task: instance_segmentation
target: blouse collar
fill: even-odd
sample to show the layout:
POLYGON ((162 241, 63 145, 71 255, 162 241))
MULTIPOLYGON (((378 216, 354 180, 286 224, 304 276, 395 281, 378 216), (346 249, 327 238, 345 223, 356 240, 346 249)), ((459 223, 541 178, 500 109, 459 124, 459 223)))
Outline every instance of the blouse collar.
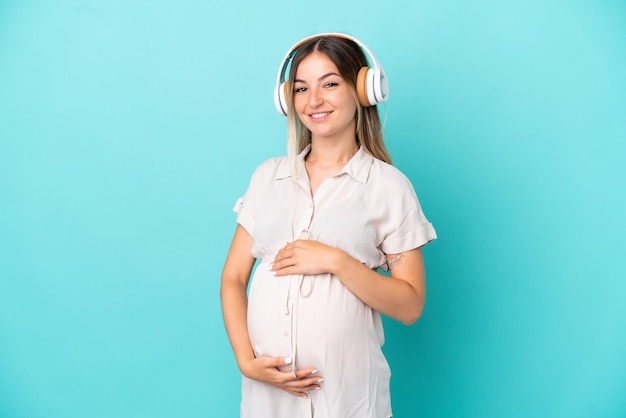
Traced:
MULTIPOLYGON (((367 181, 373 160, 372 156, 365 152, 364 148, 361 146, 359 149, 337 174, 332 177, 338 177, 344 174, 348 175, 358 182, 365 184, 367 181)), ((306 176, 305 159, 311 148, 311 143, 305 147, 305 149, 296 157, 296 166, 298 175, 306 176)), ((276 179, 281 179, 291 177, 291 173, 286 159, 284 164, 276 171, 276 179)))

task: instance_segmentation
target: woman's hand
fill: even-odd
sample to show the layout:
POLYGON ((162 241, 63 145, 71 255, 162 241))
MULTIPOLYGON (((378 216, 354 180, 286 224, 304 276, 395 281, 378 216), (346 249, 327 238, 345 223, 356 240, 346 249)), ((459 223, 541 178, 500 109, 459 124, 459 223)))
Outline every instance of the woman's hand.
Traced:
POLYGON ((390 269, 390 278, 379 273, 340 249, 312 240, 295 240, 279 250, 270 269, 276 276, 295 275, 312 275, 330 273, 337 277, 341 283, 363 302, 377 311, 408 325, 414 323, 421 315, 423 309, 425 296, 425 274, 421 247, 401 253, 387 255, 390 269))
POLYGON ((421 315, 423 309, 425 296, 425 272, 421 247, 406 252, 388 255, 391 279, 377 272, 338 248, 332 247, 313 240, 304 240, 300 239, 289 243, 278 251, 270 270, 277 276, 293 275, 312 275, 330 273, 337 277, 341 283, 363 302, 377 311, 408 325, 414 323, 421 315))
POLYGON ((289 243, 278 252, 272 265, 271 269, 277 276, 281 276, 294 274, 311 275, 327 273, 334 273, 342 257, 346 254, 338 249, 313 240, 297 240, 289 243))
POLYGON ((240 366, 243 374, 248 378, 269 384, 283 390, 295 396, 304 397, 308 397, 307 391, 320 389, 320 384, 323 380, 322 376, 316 375, 317 371, 314 367, 295 371, 295 377, 293 371, 282 371, 280 368, 291 364, 291 359, 282 357, 269 357, 265 356, 252 359, 244 365, 240 366))

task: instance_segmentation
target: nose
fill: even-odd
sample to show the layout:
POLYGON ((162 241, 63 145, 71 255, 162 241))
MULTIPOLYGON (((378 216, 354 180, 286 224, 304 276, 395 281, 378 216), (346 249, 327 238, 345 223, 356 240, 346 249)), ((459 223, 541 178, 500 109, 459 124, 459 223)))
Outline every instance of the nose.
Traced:
POLYGON ((323 102, 323 98, 321 90, 318 88, 312 88, 308 91, 310 92, 309 97, 309 104, 311 107, 315 107, 320 106, 323 102))

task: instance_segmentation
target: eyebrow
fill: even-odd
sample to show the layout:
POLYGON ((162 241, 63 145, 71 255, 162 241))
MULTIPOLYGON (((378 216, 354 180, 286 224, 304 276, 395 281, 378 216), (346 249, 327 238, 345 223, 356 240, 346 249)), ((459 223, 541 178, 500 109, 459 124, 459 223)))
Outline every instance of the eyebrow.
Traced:
MULTIPOLYGON (((324 75, 319 78, 318 81, 321 81, 331 76, 336 76, 341 77, 340 74, 339 74, 332 72, 324 75)), ((307 83, 303 80, 299 79, 295 79, 294 82, 294 83, 296 82, 307 83)))

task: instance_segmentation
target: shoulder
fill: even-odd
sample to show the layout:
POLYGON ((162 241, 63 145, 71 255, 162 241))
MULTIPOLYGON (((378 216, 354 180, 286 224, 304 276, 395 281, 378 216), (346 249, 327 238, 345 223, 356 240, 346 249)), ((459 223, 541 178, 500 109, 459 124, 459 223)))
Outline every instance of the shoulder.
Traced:
POLYGON ((275 157, 264 161, 256 167, 250 178, 248 186, 243 201, 244 204, 248 206, 254 206, 254 202, 258 202, 267 194, 268 190, 272 188, 275 181, 283 171, 289 172, 286 157, 275 157))
POLYGON ((410 180, 403 172, 393 165, 372 157, 372 164, 370 172, 370 180, 375 184, 387 188, 408 189, 412 191, 413 190, 413 186, 410 180))
POLYGON ((252 179, 262 180, 263 179, 267 180, 271 180, 282 177, 281 176, 289 174, 289 169, 288 165, 287 158, 283 156, 277 157, 270 158, 264 161, 256 167, 252 176, 252 179))

